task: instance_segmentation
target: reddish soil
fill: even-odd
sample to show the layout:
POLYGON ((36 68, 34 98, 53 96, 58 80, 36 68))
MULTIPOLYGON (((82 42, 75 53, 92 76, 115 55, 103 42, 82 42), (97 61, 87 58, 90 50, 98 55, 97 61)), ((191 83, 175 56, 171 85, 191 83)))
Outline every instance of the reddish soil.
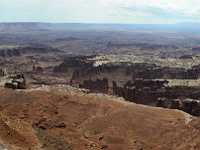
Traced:
POLYGON ((38 90, 31 90, 17 91, 6 89, 0 89, 0 144, 5 146, 9 150, 103 150, 186 150, 200 150, 200 119, 188 115, 180 111, 149 107, 141 105, 125 102, 116 98, 104 95, 86 94, 70 90, 52 88, 49 90, 42 89, 38 90))

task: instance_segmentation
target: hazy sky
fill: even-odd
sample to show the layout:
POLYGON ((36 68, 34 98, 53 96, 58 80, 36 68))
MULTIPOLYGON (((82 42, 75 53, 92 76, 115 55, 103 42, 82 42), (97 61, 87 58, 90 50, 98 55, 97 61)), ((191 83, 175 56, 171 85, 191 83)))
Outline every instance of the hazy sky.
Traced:
POLYGON ((200 0, 0 0, 0 22, 28 22, 32 21, 41 22, 84 22, 107 23, 164 23, 187 22, 197 22, 200 18, 200 0))

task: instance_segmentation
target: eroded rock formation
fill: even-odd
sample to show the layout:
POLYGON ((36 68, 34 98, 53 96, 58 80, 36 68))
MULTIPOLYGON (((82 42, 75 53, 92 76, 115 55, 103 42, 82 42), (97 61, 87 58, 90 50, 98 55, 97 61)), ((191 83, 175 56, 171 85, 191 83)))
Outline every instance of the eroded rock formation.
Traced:
POLYGON ((101 79, 103 80, 99 79, 92 81, 94 80, 86 80, 81 84, 79 85, 81 89, 82 88, 88 89, 92 92, 97 92, 108 93, 109 88, 108 81, 106 78, 101 79))
POLYGON ((199 100, 191 99, 172 99, 162 98, 158 98, 156 106, 159 107, 167 108, 172 109, 177 109, 182 110, 186 112, 196 116, 200 116, 200 102, 199 100))

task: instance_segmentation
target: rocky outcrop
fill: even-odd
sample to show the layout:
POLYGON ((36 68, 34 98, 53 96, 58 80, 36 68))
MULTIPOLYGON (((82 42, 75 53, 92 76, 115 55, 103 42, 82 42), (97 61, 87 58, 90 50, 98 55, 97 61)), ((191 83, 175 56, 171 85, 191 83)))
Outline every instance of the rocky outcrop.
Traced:
POLYGON ((26 89, 26 80, 24 75, 23 74, 20 74, 16 75, 12 77, 11 77, 10 81, 6 82, 4 86, 4 87, 8 88, 17 89, 26 89))
POLYGON ((177 109, 182 110, 192 115, 199 116, 200 116, 200 100, 190 99, 172 99, 162 98, 158 98, 156 106, 159 107, 167 108, 172 109, 177 109))
POLYGON ((2 77, 7 75, 7 70, 4 68, 3 70, 1 67, 0 72, 0 76, 2 77))
POLYGON ((126 86, 122 87, 118 86, 116 82, 114 80, 113 82, 113 94, 124 98, 127 100, 132 101, 134 101, 136 97, 136 90, 134 86, 126 86))
POLYGON ((129 81, 122 87, 117 85, 117 84, 114 80, 113 83, 113 94, 119 96, 124 97, 126 100, 138 103, 145 104, 150 104, 151 102, 155 102, 156 99, 160 96, 164 94, 165 90, 165 84, 167 84, 167 81, 158 81, 148 80, 138 79, 133 81, 129 81))
POLYGON ((108 81, 105 77, 104 79, 100 80, 102 79, 97 79, 93 81, 94 80, 84 80, 82 84, 79 85, 80 89, 81 88, 89 89, 91 92, 95 92, 108 93, 109 88, 108 81))
POLYGON ((35 73, 42 73, 44 70, 44 68, 40 66, 33 65, 33 67, 32 71, 35 73))
POLYGON ((66 72, 69 70, 67 69, 80 70, 88 70, 88 68, 92 68, 93 66, 93 62, 88 61, 87 58, 89 57, 85 56, 70 56, 72 57, 68 56, 70 57, 66 57, 64 61, 62 61, 64 62, 54 68, 54 72, 66 72))

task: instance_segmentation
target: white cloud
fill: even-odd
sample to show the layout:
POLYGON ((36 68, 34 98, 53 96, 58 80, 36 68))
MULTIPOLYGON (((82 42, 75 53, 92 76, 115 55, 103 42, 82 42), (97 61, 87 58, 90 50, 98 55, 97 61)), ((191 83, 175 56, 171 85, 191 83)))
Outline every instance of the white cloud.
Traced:
POLYGON ((130 23, 150 23, 148 22, 157 23, 183 21, 195 21, 200 18, 200 0, 0 0, 0 21, 49 21, 72 22, 107 22, 130 23))

